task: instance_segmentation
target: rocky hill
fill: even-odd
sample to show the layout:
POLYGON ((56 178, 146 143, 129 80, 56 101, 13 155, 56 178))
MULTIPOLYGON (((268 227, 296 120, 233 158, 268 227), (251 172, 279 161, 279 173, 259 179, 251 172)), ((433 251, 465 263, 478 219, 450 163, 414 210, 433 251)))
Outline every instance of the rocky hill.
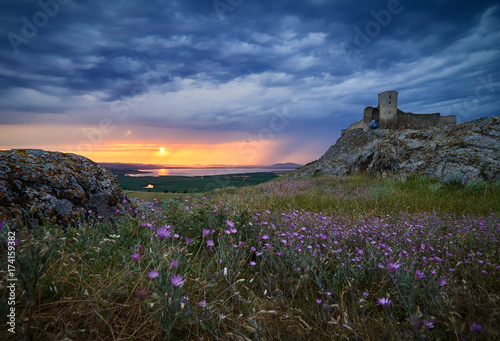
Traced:
POLYGON ((9 151, 0 151, 0 222, 10 221, 19 216, 25 224, 31 224, 34 219, 48 218, 63 225, 72 224, 78 221, 88 221, 132 209, 132 206, 120 188, 113 174, 87 158, 73 154, 69 154, 39 150, 11 150, 9 151))
POLYGON ((452 177, 464 182, 479 179, 494 181, 500 180, 500 116, 483 118, 460 124, 416 130, 367 130, 357 129, 346 133, 316 162, 290 173, 288 179, 300 178, 321 175, 340 176, 363 173, 391 177, 406 177, 410 175, 422 175, 441 180, 452 177))

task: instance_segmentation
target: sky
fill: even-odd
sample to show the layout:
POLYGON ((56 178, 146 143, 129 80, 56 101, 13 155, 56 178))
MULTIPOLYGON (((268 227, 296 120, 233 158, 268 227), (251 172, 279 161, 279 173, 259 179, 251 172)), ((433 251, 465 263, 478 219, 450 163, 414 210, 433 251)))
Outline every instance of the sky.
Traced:
POLYGON ((388 90, 399 91, 399 108, 407 112, 456 114, 459 122, 500 114, 500 6, 497 1, 405 0, 307 0, 199 0, 116 0, 112 1, 40 0, 1 0, 0 5, 0 149, 31 148, 77 153, 98 162, 128 162, 183 165, 208 164, 250 165, 292 162, 304 164, 319 158, 339 137, 342 129, 361 119, 365 106, 376 106, 378 93, 388 90))

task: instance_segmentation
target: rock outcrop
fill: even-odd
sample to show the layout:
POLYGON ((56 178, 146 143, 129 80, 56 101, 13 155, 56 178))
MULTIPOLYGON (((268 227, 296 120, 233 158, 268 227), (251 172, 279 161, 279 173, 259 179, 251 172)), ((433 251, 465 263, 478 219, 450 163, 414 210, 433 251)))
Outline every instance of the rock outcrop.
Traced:
POLYGON ((391 177, 400 177, 405 178, 410 175, 426 176, 441 180, 452 177, 459 179, 463 182, 479 179, 494 181, 500 180, 500 116, 491 116, 460 124, 414 130, 403 130, 395 131, 379 129, 365 131, 361 129, 356 129, 346 133, 315 163, 297 170, 289 174, 288 179, 307 177, 319 175, 327 175, 340 176, 363 173, 391 177))
POLYGON ((0 221, 9 221, 19 216, 25 224, 31 224, 33 220, 44 217, 63 225, 73 224, 79 221, 87 221, 130 210, 132 206, 121 189, 113 174, 87 158, 78 155, 29 149, 25 150, 0 151, 0 221))

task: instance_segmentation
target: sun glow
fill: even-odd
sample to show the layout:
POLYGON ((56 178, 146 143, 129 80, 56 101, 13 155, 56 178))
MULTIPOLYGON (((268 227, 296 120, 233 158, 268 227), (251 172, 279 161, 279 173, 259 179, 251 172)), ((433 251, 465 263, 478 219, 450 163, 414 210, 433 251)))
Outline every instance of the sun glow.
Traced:
POLYGON ((164 147, 161 147, 160 150, 160 154, 164 155, 166 152, 166 151, 164 147))

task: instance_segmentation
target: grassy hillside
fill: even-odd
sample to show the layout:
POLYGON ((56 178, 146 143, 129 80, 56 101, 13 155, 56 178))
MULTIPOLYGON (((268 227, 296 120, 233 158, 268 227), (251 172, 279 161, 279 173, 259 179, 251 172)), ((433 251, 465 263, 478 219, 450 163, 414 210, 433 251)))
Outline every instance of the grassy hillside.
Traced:
MULTIPOLYGON (((359 177, 346 178, 321 178, 282 183, 276 181, 256 186, 220 189, 204 194, 187 194, 128 192, 129 197, 137 196, 153 201, 139 204, 135 212, 105 217, 95 224, 63 228, 43 221, 39 229, 28 231, 7 224, 0 232, 3 256, 7 251, 7 231, 12 229, 19 243, 15 251, 17 334, 41 340, 69 339, 206 340, 358 340, 498 339, 500 295, 500 185, 478 182, 464 186, 457 183, 437 183, 424 178, 417 178, 402 182, 359 177)), ((7 315, 7 284, 4 278, 0 291, 4 298, 0 307, 2 319, 7 315)), ((3 329, 2 335, 13 336, 3 329)))

